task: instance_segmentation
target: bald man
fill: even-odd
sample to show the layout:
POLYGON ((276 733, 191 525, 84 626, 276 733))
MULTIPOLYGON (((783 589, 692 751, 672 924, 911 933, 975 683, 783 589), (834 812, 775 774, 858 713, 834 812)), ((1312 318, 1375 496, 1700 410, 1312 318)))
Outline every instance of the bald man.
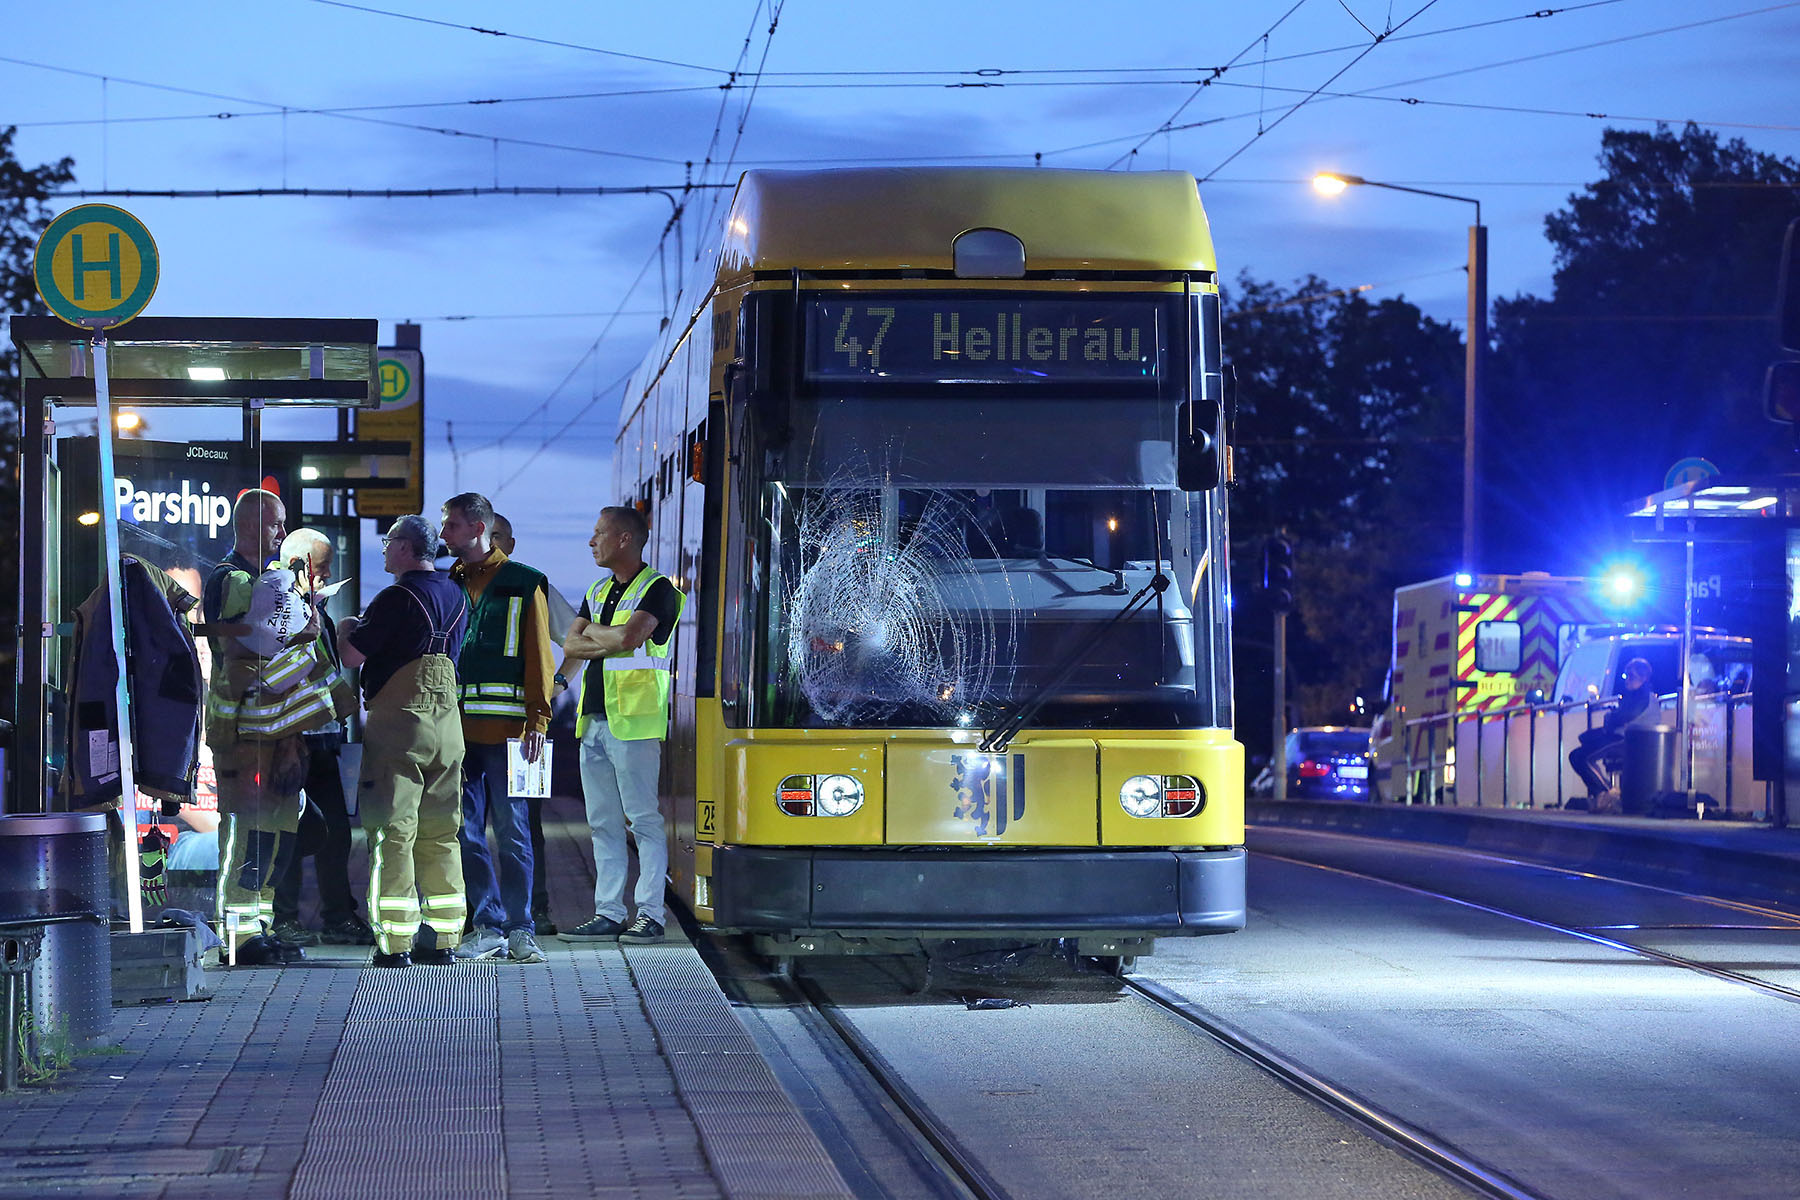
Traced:
POLYGON ((274 938, 274 883, 282 842, 297 832, 308 758, 302 734, 337 718, 330 673, 311 660, 320 627, 316 613, 275 657, 265 657, 246 647, 242 640, 256 583, 285 536, 286 508, 277 494, 255 488, 240 494, 233 511, 234 547, 206 580, 202 600, 212 659, 206 706, 205 738, 213 758, 221 826, 216 914, 222 936, 234 946, 239 965, 282 965, 305 957, 298 946, 274 938))

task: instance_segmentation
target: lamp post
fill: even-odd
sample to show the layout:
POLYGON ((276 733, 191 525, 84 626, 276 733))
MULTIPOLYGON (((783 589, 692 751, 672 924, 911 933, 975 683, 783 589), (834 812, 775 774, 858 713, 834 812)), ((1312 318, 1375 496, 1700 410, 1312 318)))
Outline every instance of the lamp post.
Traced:
POLYGON ((1468 301, 1465 368, 1461 569, 1472 572, 1480 569, 1476 497, 1479 492, 1478 461, 1476 452, 1479 419, 1482 408, 1483 363, 1487 339, 1487 232, 1481 220, 1481 205, 1478 199, 1370 180, 1353 174, 1334 172, 1315 175, 1314 188, 1325 195, 1338 195, 1348 186, 1366 186, 1474 204, 1475 220, 1469 230, 1468 253, 1468 301))

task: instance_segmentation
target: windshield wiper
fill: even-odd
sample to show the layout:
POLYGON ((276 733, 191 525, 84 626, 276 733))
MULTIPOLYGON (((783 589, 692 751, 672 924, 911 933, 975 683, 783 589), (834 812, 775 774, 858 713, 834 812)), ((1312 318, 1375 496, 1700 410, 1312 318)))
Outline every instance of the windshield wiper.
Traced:
POLYGON ((1142 609, 1153 599, 1158 599, 1171 583, 1170 577, 1161 571, 1160 562, 1155 576, 1116 613, 1065 656, 1053 675, 1027 696, 1017 699, 1002 707, 994 727, 986 732, 978 748, 984 753, 1003 753, 1012 740, 1048 702, 1050 697, 1114 628, 1142 609))
POLYGON ((1054 562, 1058 560, 1069 562, 1103 573, 1111 574, 1113 578, 1111 583, 1101 590, 1111 593, 1125 595, 1124 573, 1120 570, 1103 567, 1090 559, 1071 556, 1055 555, 1046 557, 1047 561, 1054 562))

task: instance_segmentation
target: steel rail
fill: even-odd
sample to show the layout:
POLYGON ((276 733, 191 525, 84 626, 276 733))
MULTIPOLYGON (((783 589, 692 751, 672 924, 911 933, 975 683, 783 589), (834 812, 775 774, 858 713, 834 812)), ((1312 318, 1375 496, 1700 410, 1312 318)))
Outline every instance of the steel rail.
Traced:
POLYGON ((1503 1200, 1544 1200, 1505 1174, 1487 1166, 1427 1132, 1384 1111, 1314 1073, 1272 1047, 1211 1017, 1182 995, 1158 983, 1134 975, 1122 978, 1129 988, 1172 1015, 1192 1025, 1229 1050, 1250 1061, 1292 1089, 1440 1173, 1483 1194, 1503 1200))
POLYGON ((916 1131, 942 1159, 959 1182, 979 1200, 1011 1200, 1011 1194, 986 1171, 979 1161, 937 1117, 879 1052, 812 981, 796 977, 790 981, 904 1115, 916 1131))
MULTIPOLYGON (((1602 935, 1590 929, 1562 925, 1445 893, 1347 868, 1318 863, 1258 850, 1257 856, 1371 882, 1489 914, 1694 972, 1771 995, 1790 1002, 1800 1002, 1800 990, 1722 967, 1602 935)), ((1613 880, 1626 885, 1631 881, 1613 880)), ((1701 901, 1709 898, 1693 896, 1701 901)))
MULTIPOLYGON (((1800 928, 1800 913, 1762 903, 1710 895, 1617 875, 1606 874, 1566 864, 1527 859, 1492 851, 1471 849, 1466 846, 1429 842, 1406 842, 1411 846, 1444 854, 1507 866, 1528 868, 1575 878, 1628 886, 1770 919, 1780 919, 1789 927, 1800 928)), ((1252 823, 1249 827, 1259 832, 1297 832, 1305 837, 1350 842, 1369 842, 1371 835, 1302 826, 1252 823)), ((1268 857, 1319 864, 1269 851, 1268 857)))

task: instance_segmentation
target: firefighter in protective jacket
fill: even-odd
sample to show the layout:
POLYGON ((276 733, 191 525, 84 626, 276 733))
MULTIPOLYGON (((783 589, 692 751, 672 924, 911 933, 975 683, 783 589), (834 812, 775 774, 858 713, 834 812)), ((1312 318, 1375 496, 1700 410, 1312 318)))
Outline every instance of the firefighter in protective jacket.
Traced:
POLYGON ((307 756, 302 734, 349 715, 351 699, 343 674, 317 646, 318 624, 309 606, 294 607, 258 593, 292 585, 291 572, 264 570, 285 534, 285 506, 271 491, 249 490, 239 497, 233 512, 234 548, 209 576, 202 597, 213 660, 208 682, 205 737, 213 756, 221 820, 217 910, 221 935, 235 943, 238 963, 256 965, 295 961, 302 952, 269 936, 277 856, 298 827, 307 756), (296 630, 288 627, 297 612, 304 623, 296 630))

